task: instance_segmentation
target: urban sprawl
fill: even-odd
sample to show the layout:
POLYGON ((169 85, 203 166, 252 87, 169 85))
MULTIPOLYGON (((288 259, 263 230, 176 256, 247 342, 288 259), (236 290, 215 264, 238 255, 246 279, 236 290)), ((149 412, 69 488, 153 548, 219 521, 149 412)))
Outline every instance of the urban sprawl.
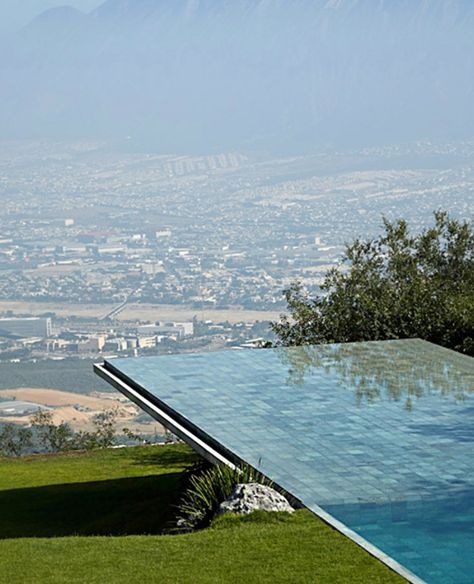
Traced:
POLYGON ((472 218, 474 211, 474 143, 440 144, 422 143, 350 152, 273 158, 260 154, 214 154, 206 156, 175 156, 133 152, 131 143, 118 144, 26 142, 0 143, 0 360, 32 359, 78 355, 150 353, 244 345, 268 335, 268 321, 275 320, 285 307, 282 291, 295 279, 316 294, 327 270, 341 265, 345 244, 357 237, 371 237, 381 232, 382 216, 407 219, 414 230, 429 224, 433 211, 442 207, 458 217, 472 218))

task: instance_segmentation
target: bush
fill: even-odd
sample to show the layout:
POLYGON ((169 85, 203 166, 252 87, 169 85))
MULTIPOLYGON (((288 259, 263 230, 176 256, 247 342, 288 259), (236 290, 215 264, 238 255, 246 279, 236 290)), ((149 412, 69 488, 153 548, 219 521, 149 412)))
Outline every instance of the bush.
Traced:
POLYGON ((58 425, 53 423, 53 413, 49 411, 38 410, 30 418, 31 426, 35 433, 36 441, 49 452, 64 452, 75 448, 75 434, 71 427, 64 422, 58 425))
POLYGON ((204 470, 190 477, 188 486, 178 507, 178 527, 183 530, 192 530, 208 526, 215 515, 221 503, 229 498, 237 484, 248 483, 258 483, 272 486, 272 482, 249 465, 232 468, 224 464, 220 464, 204 470))
POLYGON ((49 452, 56 453, 77 450, 91 450, 99 448, 106 448, 115 444, 116 438, 116 421, 118 413, 116 408, 97 413, 93 418, 94 431, 90 432, 75 432, 67 423, 54 424, 52 412, 39 411, 32 415, 30 419, 36 442, 42 448, 49 452))
POLYGON ((21 456, 26 451, 32 447, 32 434, 31 430, 12 424, 6 424, 0 431, 0 455, 11 457, 21 456))

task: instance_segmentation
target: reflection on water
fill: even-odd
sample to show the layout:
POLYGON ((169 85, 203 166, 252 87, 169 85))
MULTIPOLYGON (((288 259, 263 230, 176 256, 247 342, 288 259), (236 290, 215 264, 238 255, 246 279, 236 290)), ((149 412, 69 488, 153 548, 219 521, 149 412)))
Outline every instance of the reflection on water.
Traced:
POLYGON ((368 540, 375 542, 379 548, 389 555, 395 558, 427 582, 434 584, 454 583, 459 584, 472 584, 474 571, 474 554, 467 553, 474 540, 474 491, 472 487, 445 499, 393 502, 375 505, 369 504, 327 506, 327 511, 368 540))
POLYGON ((474 393, 474 359, 417 339, 410 340, 293 347, 279 350, 280 357, 288 369, 288 385, 302 385, 305 380, 321 370, 333 377, 343 386, 353 388, 358 403, 373 402, 382 399, 388 399, 392 401, 403 401, 406 408, 411 409, 416 401, 425 395, 435 393, 453 397, 457 401, 463 401, 468 393, 474 393))

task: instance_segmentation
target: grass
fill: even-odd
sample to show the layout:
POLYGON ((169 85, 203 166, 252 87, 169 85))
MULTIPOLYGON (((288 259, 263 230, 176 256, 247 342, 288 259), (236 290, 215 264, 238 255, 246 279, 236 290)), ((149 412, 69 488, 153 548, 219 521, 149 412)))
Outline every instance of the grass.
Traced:
POLYGON ((214 583, 273 583, 277 582, 336 584, 396 583, 404 580, 307 511, 298 511, 292 515, 257 513, 244 517, 224 516, 215 521, 209 529, 185 535, 161 535, 171 524, 183 486, 182 473, 197 457, 184 445, 100 451, 84 454, 36 457, 19 460, 0 460, 0 584, 83 584, 214 583))

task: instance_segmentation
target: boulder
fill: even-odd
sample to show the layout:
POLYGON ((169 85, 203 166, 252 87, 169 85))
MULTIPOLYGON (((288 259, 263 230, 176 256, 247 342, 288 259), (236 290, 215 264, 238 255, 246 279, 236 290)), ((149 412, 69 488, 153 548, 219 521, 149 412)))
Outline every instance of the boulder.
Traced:
POLYGON ((251 483, 247 484, 237 484, 230 497, 219 506, 218 514, 230 512, 241 514, 248 514, 258 510, 267 511, 293 512, 294 510, 282 495, 270 487, 256 483, 251 483))

